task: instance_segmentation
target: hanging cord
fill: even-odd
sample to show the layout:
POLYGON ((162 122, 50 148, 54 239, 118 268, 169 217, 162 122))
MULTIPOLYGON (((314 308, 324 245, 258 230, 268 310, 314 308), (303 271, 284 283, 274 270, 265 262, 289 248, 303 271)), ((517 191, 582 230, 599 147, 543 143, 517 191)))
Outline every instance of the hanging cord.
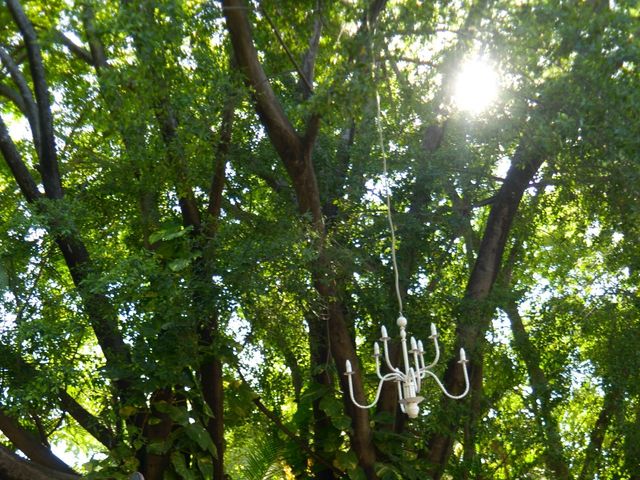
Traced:
MULTIPOLYGON (((403 305, 400 287, 398 266, 396 256, 396 244, 395 229, 392 217, 391 194, 391 188, 388 176, 387 160, 382 127, 381 116, 380 97, 377 88, 375 89, 376 101, 376 121, 378 133, 378 138, 383 164, 383 183, 385 191, 388 221, 390 229, 391 241, 391 253, 395 284, 395 288, 398 304, 399 312, 399 316, 403 317, 403 305)), ((375 86, 375 78, 373 68, 372 75, 375 86)))

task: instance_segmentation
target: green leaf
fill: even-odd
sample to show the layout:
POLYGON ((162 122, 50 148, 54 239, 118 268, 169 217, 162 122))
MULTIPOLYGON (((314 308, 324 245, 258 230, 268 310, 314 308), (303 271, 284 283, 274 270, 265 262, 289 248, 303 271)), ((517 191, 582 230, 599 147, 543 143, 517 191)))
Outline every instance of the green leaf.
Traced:
POLYGON ((344 408, 341 401, 331 395, 325 395, 320 402, 320 408, 326 413, 334 427, 340 430, 346 431, 350 428, 351 422, 348 416, 344 412, 344 408))
POLYGON ((197 478, 191 470, 187 466, 185 460, 185 455, 179 451, 173 451, 171 454, 171 462, 175 469, 182 479, 187 480, 194 480, 197 478))
POLYGON ((209 451, 212 455, 217 456, 216 448, 209 434, 206 429, 197 423, 191 423, 184 428, 185 432, 189 438, 196 442, 202 450, 209 451))
POLYGON ((174 272, 178 272, 188 267, 191 262, 191 259, 185 258, 179 258, 171 261, 168 264, 169 269, 174 272))

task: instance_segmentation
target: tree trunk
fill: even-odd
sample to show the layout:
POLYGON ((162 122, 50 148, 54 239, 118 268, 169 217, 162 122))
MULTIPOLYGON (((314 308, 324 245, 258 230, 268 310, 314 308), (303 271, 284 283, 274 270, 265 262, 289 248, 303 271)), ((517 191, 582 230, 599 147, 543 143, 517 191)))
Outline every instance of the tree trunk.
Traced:
MULTIPOLYGON (((483 384, 478 378, 482 370, 476 365, 480 359, 477 353, 493 312, 493 308, 483 304, 489 295, 497 277, 504 250, 511 226, 526 188, 542 164, 544 155, 523 141, 514 154, 511 166, 492 206, 473 270, 467 286, 461 312, 457 323, 455 352, 463 346, 469 353, 471 381, 474 391, 483 384)), ((430 474, 437 480, 441 478, 450 456, 459 419, 458 409, 452 409, 451 400, 445 398, 442 402, 442 408, 447 413, 442 417, 443 429, 431 435, 427 440, 428 460, 431 465, 430 474)), ((454 358, 448 362, 444 377, 444 384, 451 393, 457 394, 464 390, 464 379, 462 370, 454 358)))
POLYGON ((606 391, 603 401, 603 406, 590 434, 590 440, 586 450, 584 462, 580 473, 579 480, 586 480, 593 479, 598 470, 598 461, 600 458, 605 437, 608 428, 614 415, 620 410, 623 398, 622 390, 618 387, 614 386, 610 386, 606 391))
POLYGON ((69 474, 75 474, 74 470, 56 456, 33 435, 22 427, 17 421, 7 415, 2 411, 0 411, 0 429, 5 436, 32 461, 49 469, 69 474))
POLYGON ((520 315, 515 301, 511 300, 504 305, 503 309, 509 318, 514 339, 514 348, 520 357, 525 363, 532 391, 534 410, 536 418, 545 440, 544 453, 545 462, 548 470, 553 473, 554 477, 561 480, 567 480, 571 478, 569 466, 565 458, 563 445, 557 421, 553 415, 551 401, 551 389, 548 380, 541 367, 540 355, 530 340, 520 315))
POLYGON ((311 157, 311 153, 319 127, 318 118, 312 114, 305 135, 299 136, 291 124, 275 94, 258 59, 245 9, 245 4, 240 0, 224 0, 223 8, 236 60, 253 94, 256 110, 276 151, 282 160, 294 186, 300 214, 311 214, 311 226, 317 235, 315 245, 319 256, 310 266, 314 286, 327 308, 331 349, 340 379, 346 410, 352 421, 351 443, 360 465, 368 479, 376 479, 375 468, 375 453, 367 411, 355 407, 349 399, 347 378, 345 374, 345 361, 350 360, 356 373, 352 377, 356 399, 362 402, 364 398, 362 378, 353 342, 344 315, 344 309, 338 298, 338 289, 325 248, 326 234, 319 191, 311 157))

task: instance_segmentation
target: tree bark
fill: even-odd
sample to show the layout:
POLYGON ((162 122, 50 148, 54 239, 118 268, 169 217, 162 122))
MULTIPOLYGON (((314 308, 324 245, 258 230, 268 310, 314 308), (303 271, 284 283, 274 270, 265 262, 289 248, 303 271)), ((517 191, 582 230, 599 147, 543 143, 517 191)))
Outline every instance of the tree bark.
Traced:
POLYGON ((350 359, 356 373, 353 377, 354 391, 357 399, 362 402, 364 398, 362 379, 352 338, 347 326, 343 307, 337 299, 338 290, 331 272, 331 265, 324 246, 326 235, 319 191, 311 157, 312 150, 318 125, 317 120, 311 122, 305 135, 300 137, 293 127, 274 93, 258 59, 245 9, 245 4, 240 0, 224 0, 223 8, 236 60, 253 94, 256 110, 276 151, 280 157, 292 181, 301 214, 310 214, 312 227, 317 234, 316 246, 319 256, 310 266, 314 286, 325 303, 328 314, 328 323, 332 354, 336 363, 347 411, 352 421, 352 447, 367 478, 376 479, 375 468, 375 454, 367 410, 355 408, 348 398, 348 384, 345 374, 345 362, 350 359))
POLYGON ((586 480, 593 479, 598 470, 598 461, 601 456, 602 448, 607 430, 615 414, 619 412, 623 399, 623 392, 619 387, 611 386, 606 389, 602 408, 590 434, 590 440, 586 450, 585 457, 579 477, 579 480, 586 480))
POLYGON ((74 470, 52 453, 50 449, 45 446, 32 434, 23 428, 19 423, 4 412, 0 410, 0 429, 5 436, 32 461, 49 469, 69 474, 75 474, 74 470))
MULTIPOLYGON (((491 208, 475 264, 466 288, 462 311, 457 322, 455 351, 463 347, 470 353, 469 369, 471 376, 470 381, 475 390, 483 384, 477 378, 481 371, 477 364, 479 357, 477 353, 481 345, 482 337, 489 323, 493 309, 482 305, 489 295, 497 277, 510 228, 525 190, 542 164, 544 157, 542 152, 523 140, 515 152, 511 166, 491 208)), ((443 411, 448 412, 442 418, 444 428, 427 439, 428 460, 431 465, 430 473, 435 480, 441 478, 451 453, 459 416, 451 407, 451 400, 445 398, 441 403, 443 411)), ((448 362, 444 377, 444 383, 448 390, 454 394, 461 393, 464 388, 464 379, 462 370, 454 357, 448 362)))
POLYGON ((27 461, 0 445, 0 477, 4 480, 79 480, 81 477, 75 474, 66 473, 40 466, 31 462, 27 461))
POLYGON ((509 318, 514 339, 514 348, 520 357, 525 363, 531 386, 534 412, 545 441, 544 450, 544 457, 547 468, 557 479, 566 480, 572 478, 568 464, 565 458, 563 445, 557 421, 553 415, 551 400, 551 389, 548 380, 541 367, 540 355, 531 341, 526 330, 515 301, 510 299, 502 308, 509 318))

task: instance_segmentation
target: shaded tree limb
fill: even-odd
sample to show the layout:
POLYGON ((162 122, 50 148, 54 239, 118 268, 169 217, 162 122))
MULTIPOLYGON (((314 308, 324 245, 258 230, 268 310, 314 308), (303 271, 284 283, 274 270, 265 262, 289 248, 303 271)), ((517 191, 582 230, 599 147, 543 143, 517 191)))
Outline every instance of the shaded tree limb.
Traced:
POLYGON ((583 464, 577 480, 587 480, 592 479, 597 472, 598 462, 602 453, 602 449, 606 433, 615 414, 618 412, 623 401, 623 391, 620 387, 614 386, 609 386, 605 391, 602 407, 590 434, 589 443, 586 450, 583 464))
POLYGON ((20 189, 27 202, 34 203, 43 196, 22 158, 9 134, 7 127, 0 115, 0 150, 20 189))
POLYGON ((19 423, 0 409, 0 429, 5 436, 32 461, 47 468, 57 471, 70 474, 75 474, 75 471, 59 458, 51 452, 51 450, 45 446, 30 432, 24 429, 19 423))
POLYGON ((286 44, 279 31, 262 4, 260 7, 260 12, 262 13, 272 29, 279 43, 284 50, 289 60, 292 64, 298 74, 301 81, 306 88, 306 94, 309 95, 313 93, 313 87, 311 81, 308 79, 303 70, 298 64, 291 51, 286 44))
MULTIPOLYGON (((107 360, 111 365, 120 364, 128 358, 128 350, 119 332, 114 309, 104 294, 91 292, 82 285, 88 276, 91 263, 89 253, 76 231, 62 213, 54 210, 48 212, 51 216, 48 227, 63 255, 67 266, 76 287, 79 291, 93 330, 107 360), (66 233, 57 233, 64 224, 66 233)), ((58 166, 48 88, 46 83, 42 59, 34 28, 27 18, 18 0, 7 0, 10 11, 25 41, 31 74, 35 92, 42 146, 39 152, 40 170, 47 199, 60 200, 64 197, 58 166)), ((9 136, 6 126, 0 123, 0 148, 27 201, 34 203, 42 197, 9 136)), ((121 390, 126 390, 130 384, 127 379, 116 380, 121 390)), ((37 202, 36 208, 44 209, 45 205, 37 202)))
POLYGON ((4 83, 0 83, 0 95, 6 98, 14 104, 25 116, 29 115, 26 105, 23 99, 18 91, 8 85, 4 83))
POLYGON ((4 48, 0 46, 0 60, 9 73, 10 77, 17 88, 24 107, 20 108, 20 103, 14 100, 24 114, 28 121, 31 129, 36 151, 40 151, 41 144, 40 127, 37 107, 28 83, 18 66, 11 56, 4 48))
POLYGON ((104 68, 108 67, 107 58, 104 46, 96 31, 95 24, 95 14, 92 6, 88 3, 83 3, 81 14, 82 23, 86 34, 91 54, 91 64, 99 71, 104 68))
MULTIPOLYGON (((109 449, 116 445, 116 440, 114 434, 97 418, 88 411, 73 398, 64 388, 60 388, 57 393, 60 401, 60 407, 70 414, 75 421, 99 442, 109 449)), ((34 377, 37 373, 37 367, 28 363, 10 346, 0 343, 0 351, 2 355, 11 359, 10 365, 4 366, 14 372, 23 372, 24 377, 34 377)))
POLYGON ((71 416, 77 423, 97 440, 108 449, 114 448, 117 443, 115 436, 112 431, 105 426, 93 415, 83 407, 70 395, 63 388, 58 393, 60 400, 60 404, 71 416))
MULTIPOLYGON (((481 372, 475 365, 478 360, 477 352, 491 316, 488 307, 478 308, 489 295, 496 280, 510 229, 525 190, 544 161, 544 152, 523 138, 515 153, 511 166, 491 208, 476 260, 467 285, 463 305, 463 310, 459 315, 456 331, 456 351, 463 346, 470 354, 471 385, 479 385, 476 376, 481 372)), ((437 480, 441 477, 451 452, 458 415, 447 415, 444 431, 431 434, 427 441, 428 459, 432 467, 430 473, 437 480)), ((464 388, 464 376, 454 357, 447 364, 443 382, 449 391, 454 395, 462 392, 464 388)), ((451 400, 445 398, 441 403, 446 411, 451 411, 451 400)))
POLYGON ((536 415, 536 419, 543 433, 545 441, 544 448, 544 457, 548 470, 553 473, 554 477, 563 480, 567 480, 571 478, 570 470, 564 454, 564 450, 557 420, 553 415, 551 397, 552 390, 548 380, 540 365, 541 361, 539 353, 531 341, 525 328, 515 300, 510 299, 503 303, 501 307, 510 320, 514 347, 519 356, 525 363, 531 386, 533 400, 532 404, 536 415))
POLYGON ((302 75, 299 85, 299 89, 304 92, 304 87, 307 87, 306 93, 303 93, 303 98, 308 98, 311 94, 313 89, 308 87, 313 85, 315 74, 315 67, 322 30, 321 5, 321 0, 317 0, 314 12, 314 23, 313 32, 309 40, 308 48, 303 58, 301 67, 302 75))
POLYGON ((61 472, 57 470, 39 466, 20 457, 3 446, 0 445, 0 477, 7 480, 79 480, 81 477, 75 474, 61 472))
MULTIPOLYGON (((84 47, 76 43, 70 38, 62 32, 58 30, 54 30, 53 33, 56 41, 64 46, 73 54, 78 58, 91 65, 95 65, 94 57, 91 50, 88 50, 84 47)), ((84 8, 89 8, 88 6, 84 6, 84 8)))
POLYGON ((40 166, 44 187, 48 198, 53 199, 62 199, 63 193, 58 166, 53 125, 48 86, 46 81, 43 61, 35 30, 26 16, 19 0, 6 0, 7 5, 14 20, 20 31, 26 46, 29 63, 29 67, 34 88, 37 110, 38 123, 42 146, 39 150, 40 166))
POLYGON ((206 210, 207 214, 207 236, 214 236, 217 231, 217 224, 221 212, 225 179, 225 174, 227 159, 231 145, 232 131, 236 102, 235 98, 230 96, 224 106, 219 140, 215 146, 214 151, 214 172, 212 177, 208 195, 209 198, 206 210))
POLYGON ((256 110, 292 181, 298 200, 300 214, 310 213, 313 227, 318 236, 317 245, 319 256, 310 265, 314 287, 326 303, 331 341, 331 351, 337 366, 346 409, 352 420, 352 445, 366 476, 372 479, 377 478, 375 471, 375 456, 368 412, 354 406, 348 399, 348 382, 345 376, 345 363, 348 359, 355 365, 354 390, 357 399, 364 401, 364 390, 360 370, 353 342, 347 325, 343 307, 338 299, 336 282, 331 273, 331 264, 324 247, 326 234, 318 186, 311 158, 314 137, 309 141, 303 142, 293 127, 271 87, 257 56, 248 19, 242 0, 224 0, 223 8, 237 63, 244 74, 253 94, 256 110))

